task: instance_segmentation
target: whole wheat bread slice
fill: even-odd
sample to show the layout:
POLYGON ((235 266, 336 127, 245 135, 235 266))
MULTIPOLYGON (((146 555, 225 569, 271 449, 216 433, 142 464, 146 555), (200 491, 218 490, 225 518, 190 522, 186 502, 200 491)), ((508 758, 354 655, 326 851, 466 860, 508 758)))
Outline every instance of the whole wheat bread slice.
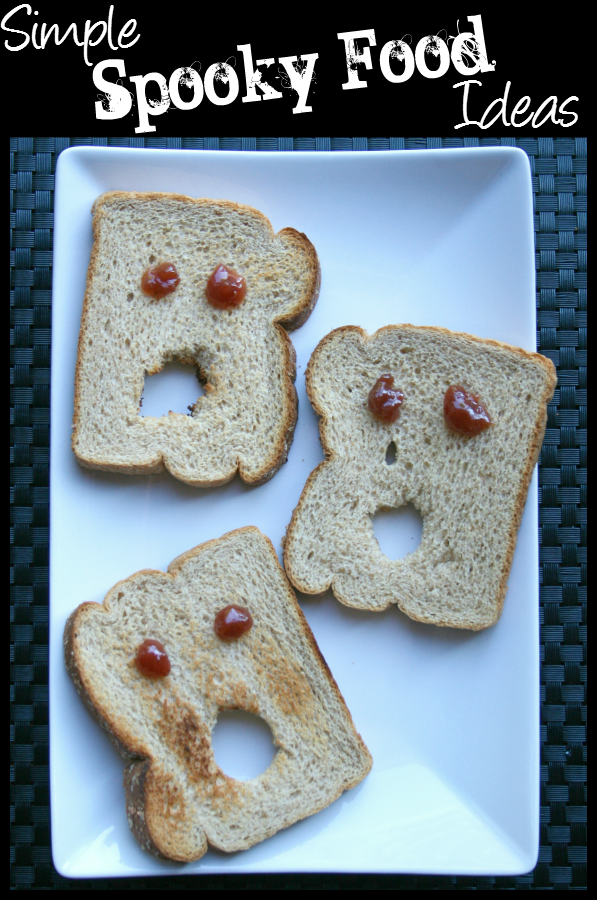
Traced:
POLYGON ((297 417, 295 353, 286 331, 300 326, 310 314, 319 293, 320 271, 316 252, 306 236, 288 227, 275 234, 268 219, 255 209, 231 202, 192 198, 175 194, 111 192, 100 196, 94 206, 94 241, 84 301, 77 360, 72 445, 78 461, 86 467, 133 474, 154 473, 167 468, 175 477, 199 487, 227 483, 239 471, 242 480, 255 485, 268 480, 286 459, 297 417), (172 359, 195 366, 206 388, 189 415, 174 413, 155 418, 139 415, 145 375, 156 374, 172 359), (217 309, 208 303, 205 291, 209 277, 223 263, 245 277, 248 292, 242 305, 230 310, 217 309), (156 301, 141 290, 141 279, 147 268, 165 262, 175 263, 181 281, 174 292, 156 301))
POLYGON ((495 624, 502 610, 517 534, 532 473, 538 458, 546 423, 546 409, 556 383, 554 365, 542 356, 498 342, 436 328, 395 325, 381 329, 371 336, 359 327, 342 327, 323 338, 311 357, 306 374, 307 392, 320 420, 320 435, 326 458, 309 477, 287 531, 284 560, 289 580, 304 593, 321 593, 331 586, 337 599, 350 606, 379 611, 394 603, 411 618, 430 623, 477 630, 495 624), (383 554, 373 532, 372 518, 378 510, 399 507, 411 503, 423 516, 423 535, 418 549, 401 559, 392 560, 383 554), (453 432, 443 419, 444 394, 450 385, 460 385, 480 397, 494 424, 474 437, 453 432), (381 374, 393 374, 395 387, 405 392, 403 404, 395 424, 380 423, 368 409, 368 394, 381 374))
POLYGON ((143 570, 112 587, 102 604, 84 603, 68 618, 64 634, 66 666, 82 698, 130 762, 124 776, 128 822, 143 847, 154 854, 181 861, 198 860, 206 851, 208 844, 226 851, 245 849, 289 825, 326 807, 344 791, 358 784, 371 769, 371 759, 282 570, 270 540, 253 527, 238 530, 192 549, 173 561, 166 572, 143 570), (263 717, 272 731, 277 752, 266 773, 245 782, 226 776, 215 762, 210 736, 221 709, 242 709, 263 717), (134 662, 137 648, 147 637, 161 641, 172 664, 169 676, 153 679, 140 674, 134 662), (253 618, 252 629, 236 641, 222 641, 214 632, 215 613, 232 603, 248 608, 253 618))

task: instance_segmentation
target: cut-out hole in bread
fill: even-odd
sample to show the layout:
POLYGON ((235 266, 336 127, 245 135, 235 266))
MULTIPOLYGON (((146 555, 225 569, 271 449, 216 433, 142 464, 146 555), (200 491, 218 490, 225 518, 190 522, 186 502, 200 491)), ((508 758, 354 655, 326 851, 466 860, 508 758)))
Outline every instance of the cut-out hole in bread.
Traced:
POLYGON ((271 731, 267 723, 260 717, 244 710, 236 709, 234 710, 221 710, 212 734, 212 745, 215 761, 226 775, 238 780, 246 780, 258 777, 268 769, 276 753, 271 731))
POLYGON ((395 442, 391 441, 387 448, 386 452, 385 459, 387 465, 391 465, 395 464, 397 456, 397 450, 395 442))
POLYGON ((167 416, 170 411, 176 413, 188 415, 190 410, 204 392, 197 369, 191 365, 174 360, 165 364, 161 371, 152 376, 146 376, 140 403, 139 414, 144 417, 152 416, 156 417, 167 416))
POLYGON ((374 533, 383 554, 390 559, 400 559, 415 551, 421 542, 423 530, 423 519, 419 511, 411 504, 407 504, 398 508, 379 510, 372 518, 374 533))

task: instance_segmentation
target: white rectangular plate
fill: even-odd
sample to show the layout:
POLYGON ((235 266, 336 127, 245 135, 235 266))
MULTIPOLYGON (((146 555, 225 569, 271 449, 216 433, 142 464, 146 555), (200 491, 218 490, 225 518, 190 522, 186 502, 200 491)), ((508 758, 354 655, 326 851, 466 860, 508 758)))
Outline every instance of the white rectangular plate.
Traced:
POLYGON ((375 763, 366 781, 325 810, 245 852, 228 855, 210 851, 196 864, 183 866, 160 862, 140 850, 127 825, 122 784, 123 762, 79 700, 63 664, 62 635, 67 616, 81 601, 101 601, 111 585, 142 568, 165 569, 173 558, 192 547, 241 526, 255 525, 271 538, 281 557, 280 543, 307 476, 322 458, 315 415, 305 394, 304 368, 323 335, 340 325, 360 325, 370 333, 391 322, 443 326, 535 350, 535 289, 531 183, 527 155, 513 148, 353 153, 251 153, 82 148, 66 150, 58 160, 55 219, 51 421, 50 695, 52 846, 57 871, 71 877, 238 872, 402 872, 472 874, 520 874, 534 868, 538 847, 539 775, 539 678, 537 490, 535 473, 519 534, 503 615, 495 627, 480 633, 464 633, 413 622, 393 608, 375 615, 345 608, 331 596, 298 599, 375 763), (268 484, 250 489, 236 479, 225 487, 201 491, 176 481, 169 475, 130 477, 90 472, 77 465, 70 446, 77 339, 92 239, 90 206, 101 192, 113 190, 168 191, 247 203, 266 213, 276 231, 288 225, 307 234, 320 254, 323 288, 308 323, 290 335, 297 350, 299 418, 288 462, 268 484))

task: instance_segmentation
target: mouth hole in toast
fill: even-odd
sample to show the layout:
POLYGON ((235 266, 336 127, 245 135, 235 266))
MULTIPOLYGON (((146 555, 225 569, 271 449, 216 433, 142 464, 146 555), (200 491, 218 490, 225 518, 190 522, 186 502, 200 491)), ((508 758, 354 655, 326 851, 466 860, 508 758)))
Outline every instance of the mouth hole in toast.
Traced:
POLYGON ((203 385, 205 381, 196 365, 187 363, 178 359, 174 359, 165 363, 161 371, 153 375, 146 375, 140 400, 139 413, 140 417, 158 417, 167 416, 170 411, 181 414, 190 415, 193 406, 204 393, 203 385))
POLYGON ((243 710, 220 710, 216 724, 212 733, 212 745, 215 761, 225 774, 238 780, 247 780, 258 777, 268 769, 276 753, 276 748, 273 743, 273 735, 267 723, 259 716, 243 710))
POLYGON ((397 508, 381 509, 372 517, 373 528, 375 536, 382 552, 386 557, 392 560, 400 559, 415 551, 421 542, 424 520, 420 513, 413 504, 410 503, 397 508))

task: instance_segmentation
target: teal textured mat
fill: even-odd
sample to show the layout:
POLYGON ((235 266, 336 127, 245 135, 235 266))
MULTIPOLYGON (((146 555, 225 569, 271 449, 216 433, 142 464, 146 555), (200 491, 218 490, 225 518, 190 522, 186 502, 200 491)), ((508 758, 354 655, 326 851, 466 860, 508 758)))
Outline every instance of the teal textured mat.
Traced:
POLYGON ((16 890, 125 889, 178 890, 397 890, 586 889, 586 450, 586 349, 586 140, 578 138, 463 139, 449 138, 12 138, 10 143, 11 309, 11 888, 16 890), (527 153, 531 164, 535 205, 537 288, 537 350, 552 359, 558 370, 558 387, 551 405, 540 467, 542 674, 541 848, 536 870, 517 878, 347 875, 203 876, 72 881, 60 877, 52 866, 50 844, 47 704, 48 611, 49 409, 54 170, 59 153, 68 146, 82 145, 235 150, 401 150, 471 146, 517 145, 527 153))

